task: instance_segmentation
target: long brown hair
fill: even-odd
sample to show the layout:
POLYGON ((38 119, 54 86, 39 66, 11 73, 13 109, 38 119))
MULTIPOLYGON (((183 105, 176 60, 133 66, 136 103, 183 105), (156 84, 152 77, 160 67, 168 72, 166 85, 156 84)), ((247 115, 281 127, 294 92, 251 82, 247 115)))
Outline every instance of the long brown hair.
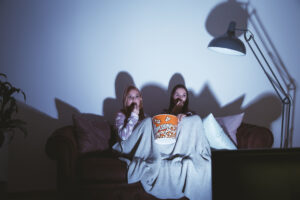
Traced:
POLYGON ((187 88, 183 85, 181 84, 177 84, 179 85, 176 85, 173 89, 171 93, 170 100, 169 108, 168 109, 168 113, 171 113, 173 109, 176 104, 176 100, 174 99, 173 98, 174 94, 178 88, 181 88, 185 90, 186 92, 187 97, 185 102, 182 108, 182 113, 186 113, 189 112, 188 103, 189 105, 189 97, 187 88))
POLYGON ((126 119, 125 117, 123 128, 126 127, 126 126, 128 122, 128 118, 130 117, 132 109, 131 111, 130 107, 126 106, 126 104, 128 93, 132 90, 137 90, 141 98, 140 102, 139 111, 139 120, 141 120, 145 118, 143 107, 142 97, 141 93, 137 87, 130 85, 124 90, 123 97, 123 109, 120 111, 125 115, 126 119))

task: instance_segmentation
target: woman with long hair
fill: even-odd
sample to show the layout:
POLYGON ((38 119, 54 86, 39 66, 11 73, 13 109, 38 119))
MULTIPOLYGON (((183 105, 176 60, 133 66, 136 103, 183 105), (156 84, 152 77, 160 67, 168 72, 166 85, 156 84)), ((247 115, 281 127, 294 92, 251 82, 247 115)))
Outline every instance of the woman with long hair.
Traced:
POLYGON ((130 86, 125 89, 123 96, 123 107, 121 111, 117 113, 116 119, 115 121, 115 125, 118 131, 118 134, 121 140, 126 140, 131 134, 134 128, 138 123, 139 122, 145 118, 143 108, 142 97, 140 91, 134 86, 130 86))
POLYGON ((167 111, 167 113, 172 114, 177 116, 179 121, 184 118, 184 117, 193 115, 193 113, 189 110, 188 106, 189 102, 189 97, 187 88, 183 85, 181 84, 177 84, 172 90, 170 98, 170 102, 169 107, 167 111))

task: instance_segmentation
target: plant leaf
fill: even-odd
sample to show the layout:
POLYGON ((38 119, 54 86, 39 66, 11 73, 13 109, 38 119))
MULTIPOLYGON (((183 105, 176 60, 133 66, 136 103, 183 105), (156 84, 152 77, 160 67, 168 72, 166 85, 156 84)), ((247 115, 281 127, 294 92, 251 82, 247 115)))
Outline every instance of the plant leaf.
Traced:
POLYGON ((0 73, 0 76, 2 76, 6 78, 7 78, 6 74, 2 73, 0 73))
MULTIPOLYGON (((26 96, 24 92, 19 88, 14 87, 10 82, 6 81, 1 81, 0 79, 0 137, 5 135, 4 134, 4 133, 10 131, 14 134, 15 130, 18 129, 26 136, 28 135, 27 131, 25 127, 26 123, 23 121, 19 119, 13 119, 13 115, 18 112, 18 107, 16 101, 16 100, 13 95, 16 93, 20 93, 22 94, 25 101, 26 101, 26 96)), ((6 74, 0 73, 0 77, 4 77, 5 79, 7 78, 6 74)), ((2 144, 1 139, 0 141, 0 147, 2 144)))

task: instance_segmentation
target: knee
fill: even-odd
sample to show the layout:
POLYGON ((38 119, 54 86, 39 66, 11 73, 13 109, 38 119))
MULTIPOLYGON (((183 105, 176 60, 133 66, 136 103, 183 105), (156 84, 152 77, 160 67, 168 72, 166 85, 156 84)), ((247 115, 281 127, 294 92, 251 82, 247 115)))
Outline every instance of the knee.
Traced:
POLYGON ((147 117, 140 123, 144 124, 148 124, 151 123, 152 125, 152 118, 151 117, 147 117))
POLYGON ((185 121, 185 123, 190 123, 188 122, 192 123, 196 122, 201 121, 201 118, 197 115, 193 115, 191 116, 185 117, 183 121, 185 121))

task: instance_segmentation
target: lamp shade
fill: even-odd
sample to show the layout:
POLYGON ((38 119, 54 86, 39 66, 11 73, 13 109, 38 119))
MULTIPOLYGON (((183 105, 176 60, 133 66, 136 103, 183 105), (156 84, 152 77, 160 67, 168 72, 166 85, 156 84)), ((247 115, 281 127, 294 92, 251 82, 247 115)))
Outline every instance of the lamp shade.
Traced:
POLYGON ((226 54, 235 55, 244 55, 246 54, 246 50, 245 46, 242 41, 238 39, 235 35, 235 22, 231 22, 229 25, 228 32, 223 35, 219 37, 215 38, 209 43, 208 48, 217 52, 226 54))

